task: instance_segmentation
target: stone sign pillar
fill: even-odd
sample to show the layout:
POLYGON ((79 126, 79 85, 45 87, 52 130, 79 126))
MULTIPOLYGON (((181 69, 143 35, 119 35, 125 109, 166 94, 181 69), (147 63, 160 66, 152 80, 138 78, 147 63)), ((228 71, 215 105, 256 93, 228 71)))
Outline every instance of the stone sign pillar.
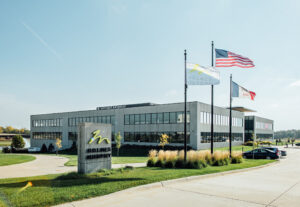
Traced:
POLYGON ((78 173, 85 173, 83 174, 89 173, 96 172, 101 169, 111 169, 111 155, 112 151, 111 144, 111 124, 89 123, 80 123, 78 126, 78 136, 77 140, 78 146, 78 173))

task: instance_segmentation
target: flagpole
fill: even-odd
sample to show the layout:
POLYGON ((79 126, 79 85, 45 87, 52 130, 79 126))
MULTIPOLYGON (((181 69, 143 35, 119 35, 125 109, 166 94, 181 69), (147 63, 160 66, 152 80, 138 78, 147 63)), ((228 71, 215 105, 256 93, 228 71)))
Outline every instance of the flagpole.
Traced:
MULTIPOLYGON (((214 132, 214 85, 211 85, 211 154, 213 154, 213 148, 214 132)), ((213 63, 214 57, 213 59, 214 51, 213 53, 214 47, 214 43, 212 40, 212 46, 211 44, 212 50, 211 64, 212 68, 214 65, 214 61, 213 63)))
POLYGON ((229 122, 229 150, 230 156, 231 158, 232 148, 232 73, 230 76, 230 107, 229 122))
POLYGON ((186 68, 186 64, 187 54, 185 49, 184 54, 184 72, 185 76, 184 91, 184 160, 186 163, 187 155, 187 109, 185 108, 187 108, 186 104, 187 106, 187 77, 186 68))

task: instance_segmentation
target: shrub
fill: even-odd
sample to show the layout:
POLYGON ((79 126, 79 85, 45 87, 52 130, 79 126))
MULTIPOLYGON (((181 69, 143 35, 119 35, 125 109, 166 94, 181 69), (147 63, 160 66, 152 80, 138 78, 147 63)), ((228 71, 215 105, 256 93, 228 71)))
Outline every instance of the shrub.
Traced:
POLYGON ((257 142, 249 141, 248 141, 243 144, 246 146, 253 146, 253 142, 255 147, 256 146, 259 144, 257 142))
POLYGON ((48 152, 50 152, 54 151, 54 147, 52 143, 51 143, 48 148, 48 152))
POLYGON ((233 151, 231 155, 231 163, 233 164, 242 163, 243 161, 242 152, 240 151, 233 151))
POLYGON ((2 150, 3 153, 10 153, 11 151, 12 150, 8 147, 4 147, 2 150))
POLYGON ((43 144, 41 150, 41 152, 45 153, 46 151, 47 153, 47 148, 45 144, 43 144))
POLYGON ((270 141, 260 141, 259 144, 264 145, 269 145, 269 146, 273 143, 270 141))
POLYGON ((151 159, 148 159, 147 163, 147 167, 154 167, 155 165, 155 160, 151 159))
POLYGON ((25 143, 22 136, 20 135, 15 135, 12 139, 12 141, 11 146, 15 148, 23 148, 25 145, 25 143))
POLYGON ((212 160, 212 165, 215 166, 219 166, 228 165, 229 163, 229 152, 223 151, 216 151, 213 153, 212 160))

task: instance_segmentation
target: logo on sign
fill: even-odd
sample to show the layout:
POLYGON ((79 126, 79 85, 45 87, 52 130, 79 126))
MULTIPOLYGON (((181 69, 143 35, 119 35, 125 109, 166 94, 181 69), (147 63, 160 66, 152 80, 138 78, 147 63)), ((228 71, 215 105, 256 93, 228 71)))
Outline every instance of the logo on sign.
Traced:
POLYGON ((93 132, 92 131, 93 137, 91 137, 88 143, 89 144, 93 143, 94 141, 98 139, 98 144, 100 144, 104 141, 108 144, 110 144, 110 140, 108 138, 104 137, 103 138, 100 134, 101 130, 97 130, 93 132))

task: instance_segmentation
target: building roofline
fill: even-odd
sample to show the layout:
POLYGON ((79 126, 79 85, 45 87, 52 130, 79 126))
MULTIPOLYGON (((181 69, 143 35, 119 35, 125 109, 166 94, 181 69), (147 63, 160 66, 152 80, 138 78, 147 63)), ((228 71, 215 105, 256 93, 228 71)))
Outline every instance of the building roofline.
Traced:
MULTIPOLYGON (((184 104, 184 102, 166 103, 159 104, 155 103, 148 102, 148 103, 129 104, 121 105, 104 106, 102 107, 107 109, 102 109, 103 111, 108 110, 112 110, 123 109, 132 108, 147 107, 160 106, 164 105, 177 104, 184 104), (130 106, 126 108, 127 107, 119 108, 114 108, 117 107, 120 106, 130 106), (140 105, 138 104, 142 104, 142 105, 134 107, 134 105, 140 105), (145 105, 146 104, 148 105, 145 105)), ((32 114, 31 116, 49 115, 56 115, 68 113, 85 112, 100 111, 102 110, 96 110, 101 107, 97 107, 96 109, 88 110, 70 111, 50 113, 32 114)), ((210 105, 210 104, 202 102, 196 101, 191 101, 186 103, 190 104, 193 103, 198 103, 203 104, 210 105)), ((228 108, 224 107, 214 105, 214 107, 218 107, 221 108, 226 109, 228 108)))

